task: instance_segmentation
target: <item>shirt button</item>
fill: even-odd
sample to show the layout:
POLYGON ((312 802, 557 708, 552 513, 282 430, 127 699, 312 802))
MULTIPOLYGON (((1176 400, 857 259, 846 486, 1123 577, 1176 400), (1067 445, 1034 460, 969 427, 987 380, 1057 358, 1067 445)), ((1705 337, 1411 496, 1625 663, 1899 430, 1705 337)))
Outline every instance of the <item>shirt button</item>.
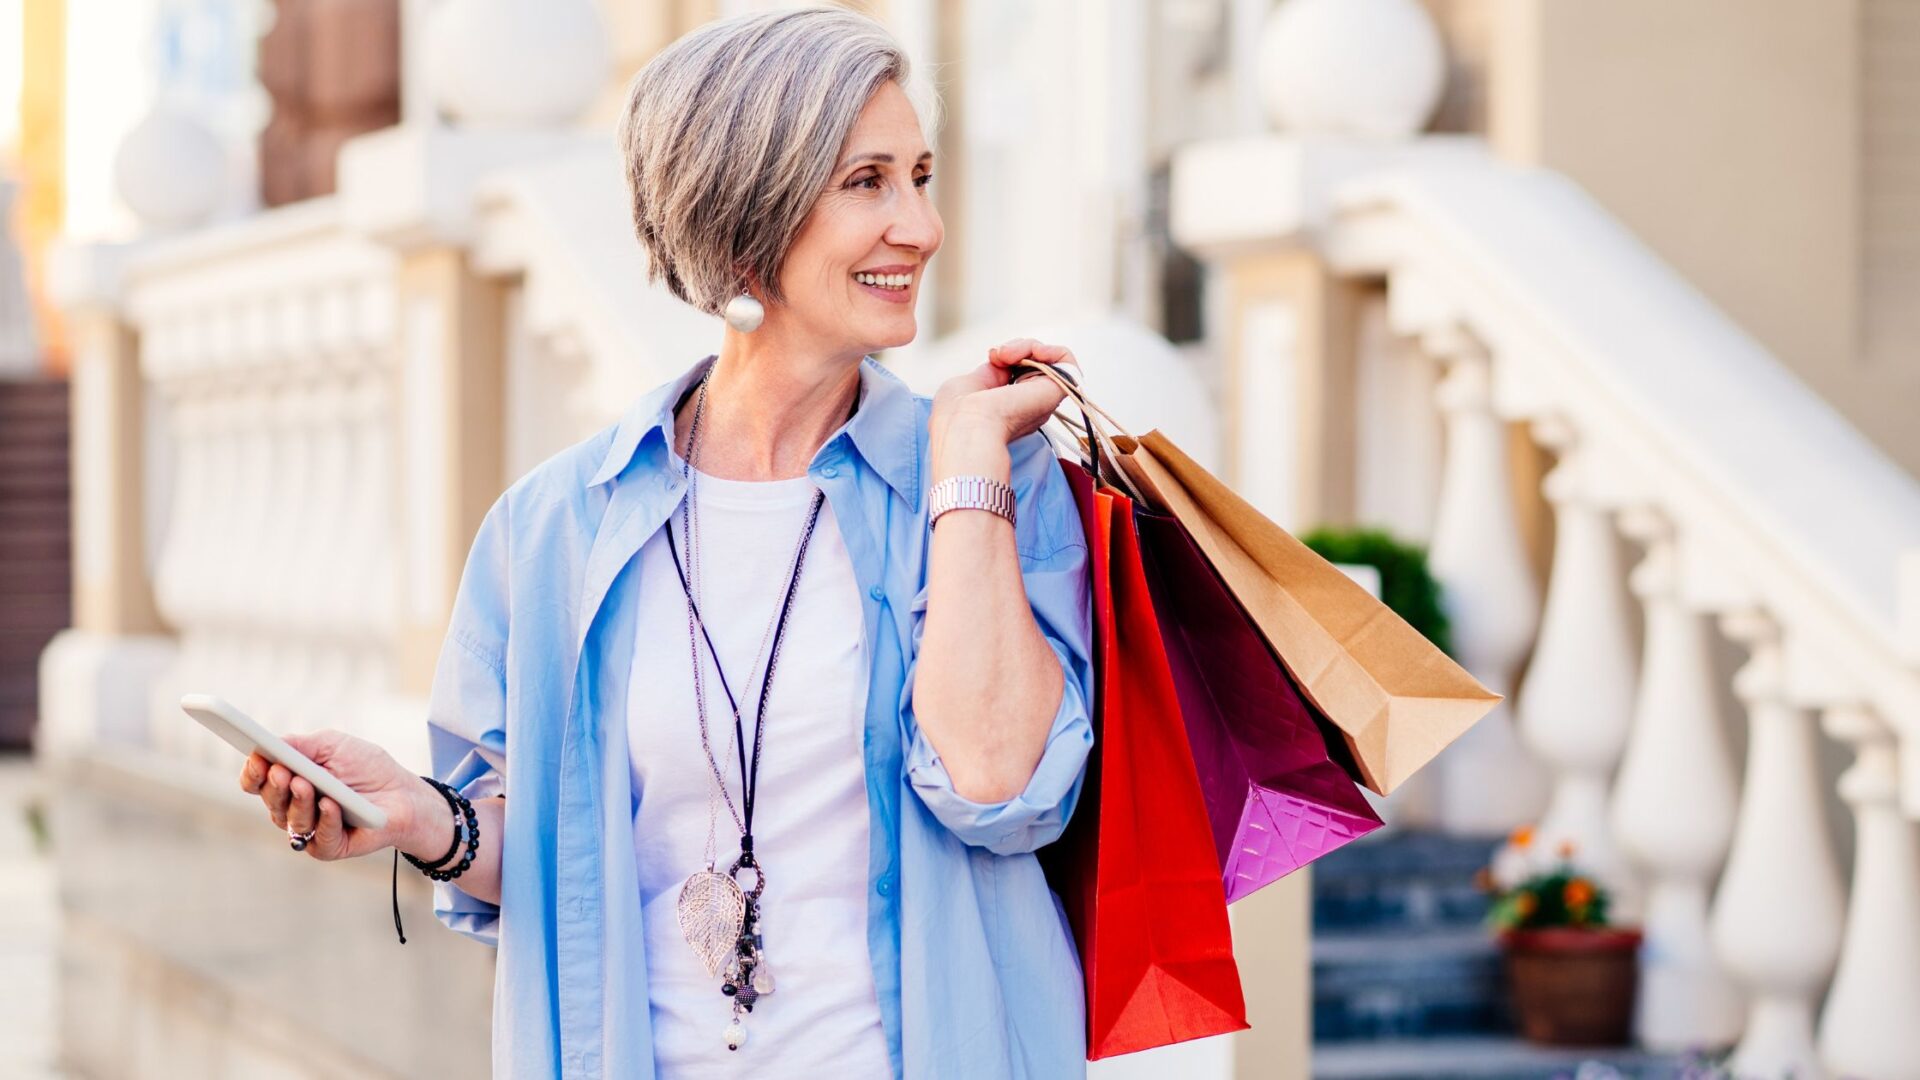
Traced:
POLYGON ((876 601, 880 601, 884 599, 884 591, 882 587, 876 584, 867 591, 870 598, 876 601))
POLYGON ((830 465, 826 465, 820 471, 822 476, 827 479, 832 479, 838 476, 838 470, 836 466, 830 465))
POLYGON ((893 882, 890 875, 881 877, 876 884, 876 891, 882 896, 890 896, 893 889, 893 882))

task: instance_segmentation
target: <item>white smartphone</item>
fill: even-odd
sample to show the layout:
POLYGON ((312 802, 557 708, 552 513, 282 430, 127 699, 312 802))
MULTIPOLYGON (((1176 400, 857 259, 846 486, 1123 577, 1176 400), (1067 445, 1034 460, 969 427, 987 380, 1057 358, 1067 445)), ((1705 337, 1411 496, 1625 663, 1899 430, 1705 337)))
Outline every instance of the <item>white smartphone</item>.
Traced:
POLYGON ((216 695, 191 693, 182 696, 179 703, 185 712, 245 756, 257 751, 270 760, 309 780, 318 793, 330 797, 341 807, 346 826, 384 828, 387 818, 385 812, 329 772, 244 713, 216 695))

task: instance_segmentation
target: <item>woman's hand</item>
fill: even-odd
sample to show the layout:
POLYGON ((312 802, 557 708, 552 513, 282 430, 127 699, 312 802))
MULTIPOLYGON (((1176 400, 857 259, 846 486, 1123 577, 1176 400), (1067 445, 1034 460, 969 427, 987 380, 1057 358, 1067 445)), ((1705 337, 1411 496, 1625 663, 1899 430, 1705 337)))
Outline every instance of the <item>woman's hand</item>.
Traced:
POLYGON ((255 751, 241 769, 240 786, 245 792, 259 795, 276 827, 314 835, 303 851, 321 861, 358 857, 393 845, 422 858, 439 857, 452 833, 451 814, 441 796, 421 778, 402 766, 377 744, 331 729, 283 736, 287 743, 326 769, 387 814, 387 824, 380 829, 346 827, 340 806, 332 799, 318 794, 310 782, 255 751), (440 823, 440 850, 423 857, 414 852, 416 826, 440 823))
POLYGON ((936 394, 929 423, 934 480, 961 474, 982 474, 1006 480, 1009 466, 1005 447, 1014 440, 1039 429, 1062 401, 1065 393, 1050 379, 1034 378, 1010 384, 1010 367, 1025 360, 1046 363, 1075 363, 1072 352, 1065 347, 1021 337, 989 350, 987 363, 943 383, 936 394))

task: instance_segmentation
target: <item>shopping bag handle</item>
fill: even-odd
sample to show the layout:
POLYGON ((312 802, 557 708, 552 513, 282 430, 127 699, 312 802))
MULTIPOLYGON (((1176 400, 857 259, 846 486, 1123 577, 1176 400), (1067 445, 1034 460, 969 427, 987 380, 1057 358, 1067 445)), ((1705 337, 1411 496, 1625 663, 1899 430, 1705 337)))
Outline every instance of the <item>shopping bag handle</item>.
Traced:
POLYGON ((1079 436, 1079 443, 1087 459, 1086 463, 1097 488, 1103 484, 1102 457, 1106 459, 1104 485, 1121 488, 1134 502, 1144 504, 1145 500, 1118 463, 1121 452, 1113 441, 1113 434, 1100 424, 1103 419, 1115 432, 1133 442, 1138 441, 1106 411, 1089 400, 1080 386, 1081 379, 1074 364, 1056 364, 1022 361, 1011 366, 1015 381, 1041 374, 1055 382, 1081 414, 1078 422, 1063 410, 1055 412, 1053 419, 1070 432, 1079 436))

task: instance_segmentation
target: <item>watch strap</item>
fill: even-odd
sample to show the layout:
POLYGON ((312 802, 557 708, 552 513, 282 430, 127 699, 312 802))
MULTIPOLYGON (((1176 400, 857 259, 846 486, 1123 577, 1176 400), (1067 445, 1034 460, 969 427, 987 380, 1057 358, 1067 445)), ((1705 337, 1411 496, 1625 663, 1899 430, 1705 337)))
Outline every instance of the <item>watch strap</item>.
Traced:
POLYGON ((957 475, 938 481, 929 489, 928 506, 930 528, 943 514, 956 509, 980 509, 989 511, 1003 517, 1011 524, 1015 522, 1015 496, 1010 485, 990 477, 974 475, 957 475))

